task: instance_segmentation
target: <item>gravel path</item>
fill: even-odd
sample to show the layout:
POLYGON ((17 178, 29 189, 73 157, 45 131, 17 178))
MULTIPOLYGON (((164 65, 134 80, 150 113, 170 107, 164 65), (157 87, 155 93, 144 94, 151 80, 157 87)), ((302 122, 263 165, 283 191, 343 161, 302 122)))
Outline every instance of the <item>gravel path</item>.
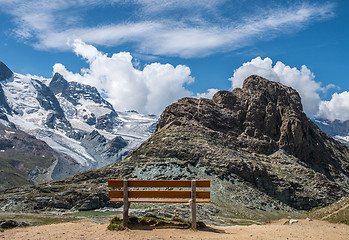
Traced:
POLYGON ((323 221, 319 221, 299 220, 299 222, 292 224, 283 224, 288 220, 285 219, 265 225, 237 226, 225 227, 214 227, 212 226, 205 230, 197 231, 170 228, 154 229, 151 230, 137 229, 122 231, 107 231, 107 224, 101 224, 90 222, 81 222, 65 223, 13 229, 0 233, 0 239, 9 239, 14 240, 19 239, 23 240, 30 239, 39 239, 46 240, 57 239, 68 240, 72 239, 115 240, 119 239, 126 240, 138 240, 189 239, 194 240, 205 239, 215 239, 219 240, 230 239, 261 239, 265 240, 280 239, 292 239, 341 240, 345 240, 349 239, 349 226, 341 224, 333 224, 323 221))

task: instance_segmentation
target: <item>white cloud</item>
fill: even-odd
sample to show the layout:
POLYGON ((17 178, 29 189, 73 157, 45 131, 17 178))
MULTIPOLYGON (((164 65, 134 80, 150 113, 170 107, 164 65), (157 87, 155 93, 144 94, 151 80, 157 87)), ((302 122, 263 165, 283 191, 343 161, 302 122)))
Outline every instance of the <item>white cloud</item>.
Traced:
POLYGON ((284 8, 276 7, 254 13, 240 16, 237 3, 224 0, 204 1, 174 0, 159 1, 149 0, 123 0, 95 1, 89 0, 69 1, 65 0, 53 1, 42 0, 38 1, 10 1, 0 0, 3 5, 2 9, 13 16, 17 24, 15 31, 19 37, 27 39, 36 47, 40 49, 47 49, 70 50, 65 42, 78 38, 90 44, 116 46, 126 43, 131 43, 138 53, 167 56, 177 56, 186 58, 206 56, 218 52, 235 50, 268 36, 269 39, 286 32, 297 31, 311 22, 328 18, 333 15, 334 4, 320 4, 316 5, 296 4, 284 8), (97 17, 94 25, 86 25, 84 12, 101 6, 108 6, 118 8, 125 6, 130 6, 133 23, 126 19, 118 19, 107 24, 98 23, 97 17), (223 15, 225 9, 231 7, 235 12, 234 17, 223 15))
POLYGON ((195 96, 198 98, 205 98, 212 99, 213 95, 219 91, 218 89, 208 89, 207 92, 203 93, 199 93, 195 96))
POLYGON ((227 2, 227 0, 202 0, 198 1, 188 0, 136 0, 134 1, 138 4, 142 6, 142 10, 147 13, 161 13, 165 12, 169 10, 186 9, 190 10, 192 13, 198 9, 203 10, 211 10, 220 5, 227 2))
POLYGON ((169 64, 154 63, 146 66, 142 71, 135 68, 132 62, 132 56, 127 52, 122 52, 114 54, 110 57, 100 52, 94 47, 85 43, 80 40, 75 40, 72 44, 75 53, 86 59, 89 64, 89 69, 81 69, 81 74, 68 71, 63 64, 55 64, 53 68, 54 72, 59 72, 69 81, 75 81, 94 86, 101 92, 107 96, 107 100, 111 102, 116 110, 135 110, 144 113, 160 114, 166 106, 180 98, 192 95, 192 93, 184 87, 194 81, 189 68, 183 65, 179 65, 175 67, 169 64))
POLYGON ((332 99, 328 101, 321 101, 318 116, 323 118, 328 119, 331 121, 333 121, 337 119, 343 121, 349 120, 349 91, 345 91, 341 93, 335 93, 332 95, 332 99))
POLYGON ((81 40, 80 39, 76 39, 71 45, 73 46, 73 51, 78 55, 79 55, 84 58, 90 63, 91 63, 97 59, 103 57, 101 52, 98 51, 94 46, 86 44, 81 40))

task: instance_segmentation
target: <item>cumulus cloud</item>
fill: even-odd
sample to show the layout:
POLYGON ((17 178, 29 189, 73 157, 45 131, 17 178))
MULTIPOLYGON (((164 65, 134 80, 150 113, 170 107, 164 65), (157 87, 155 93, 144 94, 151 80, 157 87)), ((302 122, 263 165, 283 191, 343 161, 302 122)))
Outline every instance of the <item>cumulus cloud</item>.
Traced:
POLYGON ((332 96, 331 100, 327 101, 322 101, 320 104, 318 116, 329 120, 332 121, 336 120, 344 121, 349 120, 349 91, 345 91, 341 93, 334 93, 332 96))
POLYGON ((87 44, 80 40, 75 40, 72 44, 75 53, 85 59, 89 64, 89 68, 81 69, 81 73, 73 73, 67 70, 65 66, 59 63, 54 65, 53 71, 61 73, 68 81, 76 81, 82 83, 91 85, 95 87, 106 96, 108 101, 112 103, 116 110, 136 110, 142 113, 160 114, 166 106, 182 97, 191 96, 193 93, 186 89, 186 85, 191 83, 195 80, 191 76, 191 71, 187 66, 179 65, 175 67, 169 64, 153 63, 144 67, 142 71, 133 66, 133 58, 130 53, 126 52, 115 53, 111 57, 98 51, 94 46, 87 44))

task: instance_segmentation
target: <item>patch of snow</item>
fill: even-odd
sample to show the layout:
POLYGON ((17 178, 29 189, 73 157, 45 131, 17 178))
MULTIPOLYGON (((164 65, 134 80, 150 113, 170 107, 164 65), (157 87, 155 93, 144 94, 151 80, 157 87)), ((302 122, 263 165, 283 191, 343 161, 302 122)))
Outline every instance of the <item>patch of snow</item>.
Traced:
POLYGON ((158 117, 153 115, 146 115, 140 114, 136 112, 128 111, 130 112, 117 112, 119 116, 119 118, 123 123, 118 129, 117 133, 122 136, 129 136, 135 138, 141 139, 144 141, 152 135, 152 131, 149 131, 150 127, 158 121, 158 117))
POLYGON ((315 122, 328 126, 329 126, 329 123, 325 121, 322 121, 315 119, 315 122))
POLYGON ((337 135, 336 134, 335 139, 341 140, 339 141, 344 141, 349 142, 349 136, 341 136, 337 135))
POLYGON ((52 148, 59 153, 63 153, 68 155, 78 162, 82 166, 92 168, 96 164, 96 160, 92 156, 88 154, 85 148, 80 145, 80 142, 65 136, 61 133, 57 131, 52 131, 43 130, 39 131, 31 132, 33 135, 44 141, 52 148))
POLYGON ((2 85, 8 104, 15 113, 16 114, 21 116, 26 122, 30 123, 41 124, 45 121, 49 111, 44 110, 40 105, 36 97, 38 93, 34 86, 34 81, 30 78, 26 76, 19 74, 15 73, 14 76, 13 81, 7 81, 2 83, 2 85))
POLYGON ((95 103, 95 102, 91 100, 87 100, 83 98, 79 100, 79 102, 81 105, 83 109, 87 109, 88 110, 96 116, 96 118, 97 118, 106 114, 109 114, 111 111, 111 109, 106 107, 106 105, 102 104, 95 103))
POLYGON ((93 157, 92 157, 87 153, 86 149, 81 146, 79 142, 64 135, 64 133, 58 130, 50 129, 44 126, 36 125, 33 123, 24 121, 23 119, 18 116, 14 115, 15 116, 8 116, 11 122, 12 122, 21 130, 26 132, 47 143, 51 148, 60 153, 64 153, 70 156, 80 164, 87 167, 95 165, 95 161, 93 157))
POLYGON ((11 134, 15 134, 15 132, 6 130, 4 130, 6 134, 6 135, 11 134))

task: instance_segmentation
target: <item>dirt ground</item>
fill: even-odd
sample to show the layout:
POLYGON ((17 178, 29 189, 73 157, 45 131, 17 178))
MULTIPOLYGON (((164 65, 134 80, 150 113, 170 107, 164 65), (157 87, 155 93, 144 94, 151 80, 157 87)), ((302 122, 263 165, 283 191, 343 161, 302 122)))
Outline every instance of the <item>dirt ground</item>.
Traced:
POLYGON ((206 229, 198 231, 183 229, 168 228, 152 229, 147 230, 139 228, 121 231, 111 231, 107 230, 107 224, 101 224, 90 222, 75 222, 47 225, 32 227, 18 228, 4 231, 0 233, 0 239, 9 239, 14 240, 19 239, 23 240, 30 239, 40 239, 44 240, 57 239, 81 239, 106 240, 110 239, 114 240, 123 239, 137 240, 188 239, 194 240, 205 239, 251 239, 256 240, 281 239, 288 240, 298 239, 349 240, 349 226, 341 224, 333 224, 323 221, 315 220, 311 221, 303 219, 296 223, 290 224, 284 224, 288 220, 284 219, 264 225, 237 226, 223 227, 210 226, 206 229))

